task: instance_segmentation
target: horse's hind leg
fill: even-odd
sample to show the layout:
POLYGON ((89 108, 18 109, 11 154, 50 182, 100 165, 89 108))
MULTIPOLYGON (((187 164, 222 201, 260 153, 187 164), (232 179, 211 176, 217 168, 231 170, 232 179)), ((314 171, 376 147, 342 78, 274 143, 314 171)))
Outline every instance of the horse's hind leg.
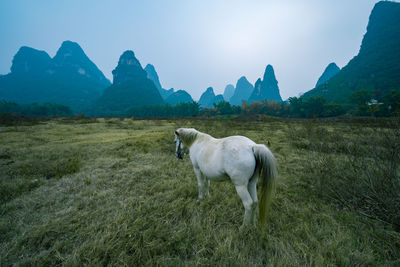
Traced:
POLYGON ((256 222, 256 217, 258 204, 257 189, 258 176, 258 172, 256 169, 256 171, 252 177, 251 178, 248 185, 248 190, 253 201, 252 206, 252 215, 251 222, 254 223, 256 222))
POLYGON ((253 212, 252 207, 253 201, 251 196, 248 190, 247 185, 243 185, 239 186, 235 186, 237 192, 242 201, 245 211, 244 217, 243 224, 242 226, 247 225, 249 225, 253 216, 252 214, 253 212))

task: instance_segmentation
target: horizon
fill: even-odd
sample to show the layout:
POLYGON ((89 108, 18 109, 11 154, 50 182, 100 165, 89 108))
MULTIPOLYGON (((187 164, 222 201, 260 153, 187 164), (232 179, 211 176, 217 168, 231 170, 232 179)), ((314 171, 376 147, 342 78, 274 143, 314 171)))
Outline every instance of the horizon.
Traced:
POLYGON ((89 57, 111 82, 111 72, 116 66, 120 55, 127 50, 133 50, 143 68, 148 64, 153 64, 158 74, 162 85, 165 89, 186 90, 196 101, 208 87, 213 87, 215 94, 222 94, 226 85, 231 84, 235 86, 238 79, 244 75, 253 86, 258 78, 263 76, 265 68, 270 63, 274 68, 281 95, 283 99, 303 93, 313 88, 322 73, 329 63, 335 62, 341 69, 358 53, 363 35, 365 34, 369 16, 377 0, 355 0, 350 4, 343 0, 327 3, 315 0, 311 1, 253 1, 243 3, 239 1, 221 1, 217 3, 209 1, 187 3, 179 0, 167 3, 160 1, 134 2, 122 1, 110 3, 104 1, 101 5, 91 1, 84 2, 74 1, 63 3, 42 0, 34 3, 27 1, 18 2, 6 1, 0 3, 0 34, 7 37, 3 42, 3 48, 0 52, 0 75, 9 73, 13 57, 22 45, 45 51, 53 57, 63 41, 68 40, 78 43, 89 57), (99 18, 106 18, 102 21, 99 25, 99 18), (46 10, 42 9, 42 5, 46 5, 46 10))

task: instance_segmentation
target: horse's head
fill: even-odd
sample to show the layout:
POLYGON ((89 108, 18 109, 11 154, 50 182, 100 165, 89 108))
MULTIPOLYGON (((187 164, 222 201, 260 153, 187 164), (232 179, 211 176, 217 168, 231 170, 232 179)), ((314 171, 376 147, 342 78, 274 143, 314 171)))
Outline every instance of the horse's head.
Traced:
POLYGON ((174 141, 176 145, 176 149, 175 154, 177 158, 182 159, 183 159, 184 152, 183 151, 184 146, 181 140, 180 140, 178 131, 175 131, 175 137, 174 141))

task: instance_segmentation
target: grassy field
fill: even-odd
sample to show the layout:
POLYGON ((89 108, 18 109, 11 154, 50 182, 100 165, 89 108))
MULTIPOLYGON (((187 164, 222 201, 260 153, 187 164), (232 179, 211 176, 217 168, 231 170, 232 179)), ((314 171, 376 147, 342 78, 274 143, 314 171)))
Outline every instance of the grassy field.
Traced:
POLYGON ((270 119, 261 121, 219 120, 168 120, 82 119, 59 119, 0 127, 0 266, 17 265, 55 266, 110 265, 226 265, 241 266, 258 265, 295 266, 299 265, 332 266, 375 265, 400 266, 400 211, 399 161, 400 141, 399 123, 394 120, 326 121, 295 121, 270 119), (255 227, 239 232, 244 210, 231 182, 211 183, 209 199, 197 202, 197 183, 187 154, 182 162, 174 157, 173 131, 179 127, 193 127, 217 137, 244 135, 259 143, 267 144, 278 160, 278 182, 269 217, 263 230, 255 227))

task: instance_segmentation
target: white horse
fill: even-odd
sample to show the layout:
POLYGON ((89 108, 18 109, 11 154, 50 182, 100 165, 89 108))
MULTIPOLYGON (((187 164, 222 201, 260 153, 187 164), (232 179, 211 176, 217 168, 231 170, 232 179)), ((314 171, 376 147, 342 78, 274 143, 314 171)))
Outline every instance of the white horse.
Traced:
POLYGON ((188 146, 190 157, 197 178, 199 190, 198 197, 200 200, 209 194, 209 190, 210 180, 215 181, 231 180, 235 186, 237 192, 242 201, 245 211, 243 225, 254 223, 258 204, 257 191, 257 183, 259 176, 262 182, 259 211, 260 225, 264 225, 265 220, 276 178, 276 162, 274 157, 270 150, 263 144, 257 144, 248 138, 243 136, 233 136, 220 139, 217 139, 209 135, 198 131, 192 128, 180 128, 175 131, 176 156, 181 159, 183 158, 183 147, 188 146))

